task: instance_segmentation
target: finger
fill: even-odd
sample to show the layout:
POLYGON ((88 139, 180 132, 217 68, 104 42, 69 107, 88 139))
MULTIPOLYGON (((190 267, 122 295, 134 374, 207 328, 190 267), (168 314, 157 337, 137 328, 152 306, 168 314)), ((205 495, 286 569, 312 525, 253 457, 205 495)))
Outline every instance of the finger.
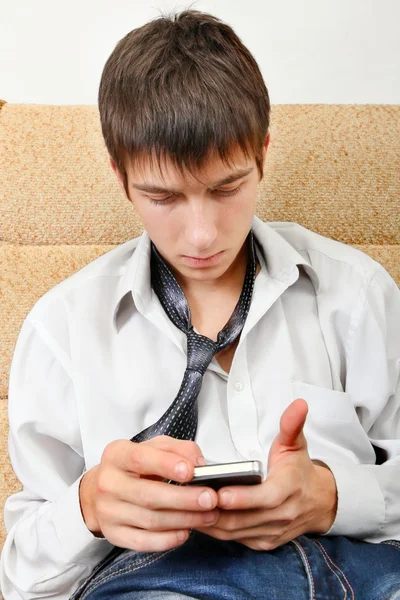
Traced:
POLYGON ((133 505, 137 505, 154 510, 168 509, 180 511, 210 511, 217 507, 218 497, 216 492, 210 488, 197 486, 176 486, 165 482, 140 479, 131 479, 128 486, 125 480, 114 478, 113 484, 123 491, 123 495, 121 499, 133 505))
POLYGON ((199 527, 207 527, 216 523, 218 520, 220 510, 216 509, 212 511, 202 512, 197 511, 193 512, 170 510, 152 510, 138 506, 133 506, 127 503, 118 503, 118 511, 112 511, 111 507, 108 508, 108 524, 113 523, 118 526, 122 524, 140 528, 149 531, 166 531, 184 529, 191 529, 199 527))
POLYGON ((235 540, 236 542, 244 545, 253 550, 260 551, 270 551, 283 544, 279 542, 275 538, 261 537, 263 538, 257 537, 250 537, 248 538, 242 538, 235 540))
POLYGON ((153 446, 153 444, 141 443, 136 443, 125 440, 121 440, 122 443, 109 444, 104 451, 102 458, 102 462, 109 462, 128 473, 132 475, 144 475, 159 476, 166 479, 181 482, 188 481, 192 479, 194 471, 193 461, 171 451, 166 451, 153 446))
POLYGON ((161 436, 157 436, 141 443, 148 445, 151 445, 167 452, 173 452, 189 459, 192 459, 193 465, 205 465, 206 462, 199 446, 194 441, 188 440, 180 440, 169 436, 163 435, 161 436))
POLYGON ((259 550, 270 551, 289 542, 305 532, 304 527, 300 525, 297 527, 291 527, 279 534, 273 534, 255 537, 246 537, 237 539, 234 541, 241 543, 254 550, 259 550))
MULTIPOLYGON (((298 522, 302 511, 296 496, 292 496, 286 501, 275 509, 265 510, 266 509, 237 510, 229 511, 221 510, 218 520, 215 526, 220 529, 224 529, 228 531, 239 531, 264 526, 273 527, 277 524, 282 527, 290 525, 291 523, 298 522)), ((304 522, 304 519, 300 519, 304 522)))
POLYGON ((168 550, 181 545, 186 542, 189 536, 189 530, 182 529, 170 531, 156 532, 150 532, 142 529, 129 527, 121 527, 108 536, 106 531, 104 536, 113 544, 120 547, 142 552, 158 552, 168 550))
POLYGON ((262 526, 270 526, 275 527, 276 523, 282 526, 286 525, 292 521, 289 511, 282 511, 282 509, 271 510, 273 511, 257 510, 223 511, 221 510, 215 527, 221 530, 241 532, 262 526))
POLYGON ((237 485, 230 487, 221 488, 218 492, 218 506, 226 510, 267 509, 273 509, 278 507, 284 503, 292 494, 294 481, 293 474, 293 468, 286 466, 281 468, 280 472, 276 475, 270 476, 262 483, 250 486, 241 486, 237 485))
POLYGON ((263 539, 257 538, 241 538, 236 540, 237 543, 240 543, 253 550, 262 551, 271 550, 272 548, 267 547, 267 541, 263 539))
POLYGON ((290 526, 286 522, 274 522, 264 525, 236 530, 232 530, 223 529, 217 526, 204 527, 196 529, 217 539, 228 541, 229 540, 234 541, 245 538, 262 538, 260 537, 276 538, 281 537, 286 534, 290 526))
POLYGON ((305 440, 303 429, 306 419, 308 411, 308 406, 305 400, 301 398, 299 398, 294 401, 286 408, 281 417, 280 422, 279 442, 288 449, 298 449, 304 446, 305 440))

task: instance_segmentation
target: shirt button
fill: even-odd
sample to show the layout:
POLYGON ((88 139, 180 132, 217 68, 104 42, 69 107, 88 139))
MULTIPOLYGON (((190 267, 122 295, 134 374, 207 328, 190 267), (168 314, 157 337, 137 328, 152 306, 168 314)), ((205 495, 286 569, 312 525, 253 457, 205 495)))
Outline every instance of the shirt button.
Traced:
POLYGON ((239 392, 242 391, 243 387, 243 384, 241 382, 237 381, 234 385, 234 389, 239 392))

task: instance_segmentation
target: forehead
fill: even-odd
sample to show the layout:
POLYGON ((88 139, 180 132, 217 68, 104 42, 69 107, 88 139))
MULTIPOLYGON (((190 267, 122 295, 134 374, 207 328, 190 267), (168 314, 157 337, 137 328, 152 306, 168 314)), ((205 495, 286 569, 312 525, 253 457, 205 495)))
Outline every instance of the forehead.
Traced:
POLYGON ((222 178, 233 173, 250 167, 254 165, 254 159, 246 156, 240 148, 234 148, 230 152, 228 157, 224 161, 217 152, 210 153, 200 166, 191 166, 177 165, 173 158, 167 155, 157 158, 154 153, 150 155, 144 155, 134 160, 129 160, 127 166, 127 173, 129 178, 138 183, 149 182, 165 183, 208 183, 222 178))

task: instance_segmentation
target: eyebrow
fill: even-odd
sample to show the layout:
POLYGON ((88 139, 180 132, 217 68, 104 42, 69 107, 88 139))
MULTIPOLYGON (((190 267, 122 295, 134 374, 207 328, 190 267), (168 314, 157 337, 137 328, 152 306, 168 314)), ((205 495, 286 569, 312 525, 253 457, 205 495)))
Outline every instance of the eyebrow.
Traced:
MULTIPOLYGON (((220 180, 215 182, 211 185, 211 189, 219 186, 231 183, 239 179, 244 177, 253 171, 254 167, 253 166, 248 168, 236 170, 229 175, 220 180)), ((180 190, 168 188, 163 187, 146 183, 141 184, 135 183, 131 183, 132 187, 145 192, 152 193, 167 193, 176 194, 180 193, 180 190)))

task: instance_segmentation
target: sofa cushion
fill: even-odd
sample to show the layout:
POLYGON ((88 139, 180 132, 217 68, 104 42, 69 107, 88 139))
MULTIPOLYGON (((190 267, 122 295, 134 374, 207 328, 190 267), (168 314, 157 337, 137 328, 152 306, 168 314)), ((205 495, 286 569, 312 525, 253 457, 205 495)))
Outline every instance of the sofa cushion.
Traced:
MULTIPOLYGON (((271 117, 271 139, 264 177, 259 187, 257 213, 264 221, 295 221, 314 231, 346 243, 392 244, 399 243, 400 196, 399 192, 400 148, 398 129, 400 106, 384 105, 274 105, 271 117)), ((119 244, 137 235, 143 230, 135 210, 123 194, 109 163, 100 128, 98 109, 94 106, 53 106, 5 104, 0 112, 0 167, 4 182, 0 189, 0 213, 4 215, 3 241, 26 245, 41 244, 119 244)))
POLYGON ((0 277, 1 281, 0 308, 1 319, 0 330, 0 338, 3 342, 0 346, 0 398, 4 398, 7 394, 9 369, 16 341, 24 319, 39 298, 58 283, 114 246, 25 246, 3 245, 0 249, 0 277))
MULTIPOLYGON (((0 198, 1 231, 0 250, 0 402, 0 501, 1 508, 7 497, 22 488, 10 465, 7 450, 8 423, 7 418, 7 394, 10 363, 22 322, 38 298, 61 281, 108 250, 140 234, 143 229, 135 210, 123 194, 112 171, 101 135, 97 106, 55 106, 4 104, 0 101, 0 171, 1 175, 0 198)), ((400 106, 384 105, 274 105, 272 109, 271 140, 264 177, 259 186, 256 214, 265 221, 295 221, 316 232, 349 244, 365 252, 383 265, 400 286, 400 139, 399 134, 400 106)), ((0 551, 6 533, 0 516, 0 551)))
MULTIPOLYGON (((0 247, 0 267, 3 293, 0 297, 0 311, 3 316, 0 328, 0 337, 2 341, 0 349, 0 398, 7 396, 9 369, 16 341, 24 319, 34 304, 45 292, 70 275, 114 246, 23 246, 5 245, 0 247)), ((365 252, 382 264, 400 285, 400 246, 392 245, 353 245, 357 248, 365 252)))

